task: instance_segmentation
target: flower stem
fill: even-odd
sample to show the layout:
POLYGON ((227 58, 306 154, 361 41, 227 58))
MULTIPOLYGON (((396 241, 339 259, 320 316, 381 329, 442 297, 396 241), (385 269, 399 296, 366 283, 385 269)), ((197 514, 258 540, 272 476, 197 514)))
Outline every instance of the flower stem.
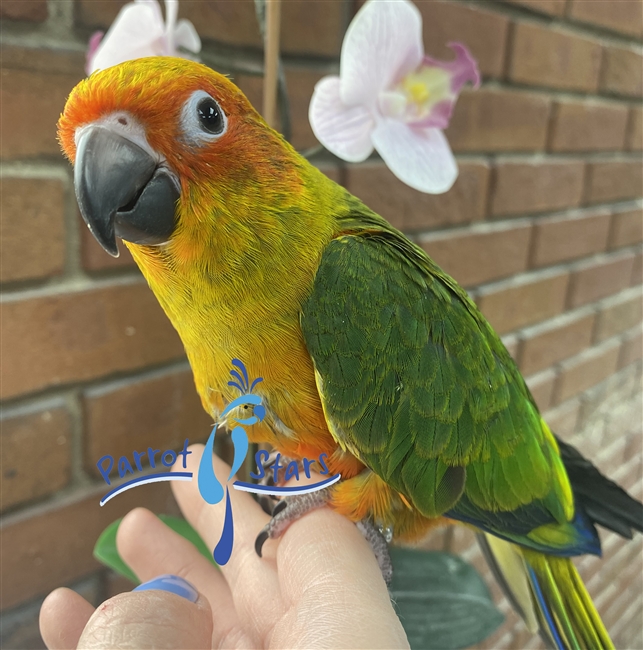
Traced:
POLYGON ((277 128, 277 115, 276 106, 279 63, 279 45, 281 4, 280 0, 266 0, 266 21, 265 54, 264 64, 265 68, 263 104, 264 120, 273 128, 277 128))

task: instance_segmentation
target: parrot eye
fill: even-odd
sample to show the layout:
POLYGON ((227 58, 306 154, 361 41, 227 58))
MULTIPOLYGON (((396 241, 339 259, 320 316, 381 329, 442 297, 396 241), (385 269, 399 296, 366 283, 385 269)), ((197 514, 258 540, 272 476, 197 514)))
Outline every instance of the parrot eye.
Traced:
POLYGON ((223 131, 225 125, 222 111, 218 105, 213 99, 208 97, 209 98, 202 99, 197 106, 197 110, 202 128, 207 132, 218 135, 223 131))
POLYGON ((185 139, 192 144, 203 145, 218 139, 227 131, 227 118, 217 101, 204 91, 198 90, 191 95, 184 105, 181 114, 181 124, 185 139))

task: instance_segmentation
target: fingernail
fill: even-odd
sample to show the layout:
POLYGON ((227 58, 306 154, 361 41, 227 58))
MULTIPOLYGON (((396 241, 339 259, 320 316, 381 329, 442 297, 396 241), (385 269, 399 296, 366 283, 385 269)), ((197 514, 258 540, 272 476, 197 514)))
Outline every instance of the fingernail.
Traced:
POLYGON ((165 574, 157 577, 136 587, 133 591, 158 590, 166 591, 187 599, 194 603, 198 600, 198 592, 191 584, 181 577, 169 574, 165 574))

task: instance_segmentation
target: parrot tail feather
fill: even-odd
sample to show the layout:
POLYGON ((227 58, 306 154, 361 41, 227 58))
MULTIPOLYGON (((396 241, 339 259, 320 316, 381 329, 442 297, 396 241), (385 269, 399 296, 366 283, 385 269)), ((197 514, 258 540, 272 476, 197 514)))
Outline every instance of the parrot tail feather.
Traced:
POLYGON ((530 579, 534 599, 538 605, 537 610, 541 624, 541 629, 544 625, 555 647, 578 649, 614 649, 613 644, 591 599, 572 561, 568 558, 546 555, 540 552, 522 549, 530 579))
POLYGON ((492 571, 512 605, 525 621, 527 628, 532 632, 538 631, 548 646, 557 650, 613 650, 614 646, 574 565, 569 558, 555 556, 524 548, 488 534, 478 534, 479 542, 492 571))
POLYGON ((633 538, 633 531, 643 532, 643 504, 632 497, 618 485, 604 475, 587 459, 582 456, 578 450, 556 437, 563 463, 572 486, 575 498, 592 522, 615 532, 625 538, 629 539, 633 538))

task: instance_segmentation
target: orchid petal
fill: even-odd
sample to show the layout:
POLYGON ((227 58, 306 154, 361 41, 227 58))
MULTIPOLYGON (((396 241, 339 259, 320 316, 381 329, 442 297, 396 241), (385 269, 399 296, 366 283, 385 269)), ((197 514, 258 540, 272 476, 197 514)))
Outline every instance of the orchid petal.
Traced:
POLYGON ((165 14, 166 18, 165 23, 165 30, 168 35, 173 35, 177 19, 178 13, 178 0, 165 0, 165 14))
POLYGON ((144 0, 123 7, 112 25, 98 47, 93 58, 88 64, 89 73, 110 67, 128 60, 161 54, 162 39, 164 32, 162 17, 159 22, 160 9, 154 10, 155 0, 148 2, 144 0))
POLYGON ((91 35, 88 45, 88 49, 86 55, 86 62, 85 69, 87 75, 91 74, 92 70, 91 66, 104 35, 104 31, 96 31, 91 35))
POLYGON ((164 25, 164 21, 163 16, 160 5, 158 0, 134 0, 135 4, 141 4, 149 6, 151 8, 155 15, 154 19, 156 23, 160 25, 164 25))
POLYGON ((481 80, 481 76, 477 66, 477 62, 463 43, 453 42, 447 45, 455 52, 456 58, 452 61, 445 62, 436 60, 428 56, 424 56, 423 66, 430 66, 440 68, 449 72, 451 79, 451 92, 457 95, 465 84, 469 81, 474 85, 474 88, 478 88, 481 80))
POLYGON ((186 19, 180 19, 174 32, 174 43, 176 48, 181 47, 191 52, 196 53, 200 52, 201 48, 201 40, 192 23, 186 19))
POLYGON ((342 45, 340 69, 341 86, 340 93, 343 104, 350 106, 362 104, 370 108, 375 107, 378 95, 419 65, 423 57, 422 27, 421 14, 415 5, 405 0, 397 0, 393 2, 382 2, 371 0, 362 7, 349 26, 342 45))
POLYGON ((371 114, 362 106, 347 106, 342 103, 340 96, 340 78, 336 76, 327 76, 316 84, 309 108, 309 120, 313 131, 318 140, 331 152, 344 160, 351 162, 362 162, 374 151, 370 136, 375 124, 371 114))
POLYGON ((402 181, 415 189, 426 193, 437 194, 448 191, 456 180, 458 173, 458 167, 444 134, 438 129, 420 129, 411 127, 399 121, 385 118, 378 123, 372 134, 372 140, 376 149, 392 172, 402 181))
POLYGON ((415 128, 430 128, 447 129, 455 104, 456 98, 436 102, 432 107, 429 114, 422 118, 415 120, 407 120, 406 123, 415 128))

